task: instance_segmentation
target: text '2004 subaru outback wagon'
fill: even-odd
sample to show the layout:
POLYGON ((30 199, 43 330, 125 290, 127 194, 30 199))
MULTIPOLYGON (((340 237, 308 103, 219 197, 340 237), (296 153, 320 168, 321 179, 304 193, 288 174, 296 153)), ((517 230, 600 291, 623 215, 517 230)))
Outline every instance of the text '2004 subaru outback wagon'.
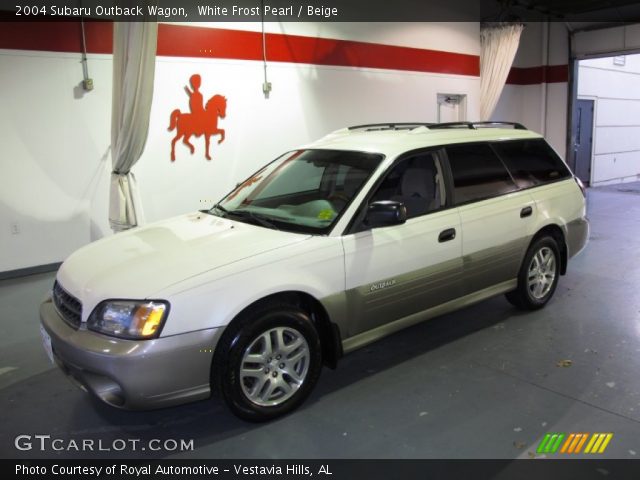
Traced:
POLYGON ((168 406, 209 397, 212 391, 219 392, 235 415, 252 421, 268 420, 299 407, 317 382, 323 364, 334 368, 341 355, 415 323, 503 293, 517 308, 538 309, 548 303, 569 260, 586 245, 588 234, 583 186, 543 138, 518 124, 457 123, 453 124, 374 124, 342 129, 312 144, 284 154, 247 179, 208 211, 184 215, 102 239, 75 252, 60 266, 50 299, 41 304, 41 331, 50 357, 78 384, 110 405, 130 409, 168 406))

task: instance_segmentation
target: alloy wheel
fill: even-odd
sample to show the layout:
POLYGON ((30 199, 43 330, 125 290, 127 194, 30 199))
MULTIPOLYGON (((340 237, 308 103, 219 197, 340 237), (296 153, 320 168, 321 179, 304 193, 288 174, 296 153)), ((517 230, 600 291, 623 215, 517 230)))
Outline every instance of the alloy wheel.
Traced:
POLYGON ((552 249, 546 246, 539 249, 532 258, 528 269, 527 284, 530 295, 537 300, 544 298, 552 289, 557 272, 557 266, 556 257, 552 249))
POLYGON ((310 359, 310 349, 305 337, 296 329, 288 327, 277 327, 265 331, 252 341, 244 353, 240 367, 240 377, 243 394, 252 402, 260 406, 278 406, 293 396, 304 382, 309 369, 310 359))

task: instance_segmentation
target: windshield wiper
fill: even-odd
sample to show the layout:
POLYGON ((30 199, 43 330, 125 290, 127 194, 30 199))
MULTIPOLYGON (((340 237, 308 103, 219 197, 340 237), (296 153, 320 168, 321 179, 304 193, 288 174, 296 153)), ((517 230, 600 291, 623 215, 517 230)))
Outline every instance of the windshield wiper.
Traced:
POLYGON ((207 211, 209 212, 214 209, 216 209, 220 211, 226 215, 229 214, 229 211, 224 207, 219 204, 215 204, 210 210, 207 211))
POLYGON ((215 208, 219 208, 228 216, 236 216, 245 219, 250 219, 264 227, 272 229, 279 230, 277 226, 271 222, 265 219, 264 217, 249 210, 236 210, 228 211, 223 209, 223 207, 216 206, 215 208))
POLYGON ((277 226, 254 212, 247 210, 233 210, 229 211, 224 207, 219 204, 215 204, 212 208, 213 209, 206 211, 209 212, 214 209, 216 209, 223 213, 225 218, 231 215, 246 219, 250 219, 259 224, 267 228, 278 230, 280 229, 277 226))

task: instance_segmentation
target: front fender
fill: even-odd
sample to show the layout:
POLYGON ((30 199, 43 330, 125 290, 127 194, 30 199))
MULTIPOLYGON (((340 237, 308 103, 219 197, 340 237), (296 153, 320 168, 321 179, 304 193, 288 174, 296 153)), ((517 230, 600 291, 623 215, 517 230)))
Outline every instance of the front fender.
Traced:
POLYGON ((314 237, 306 241, 286 248, 273 251, 249 259, 243 260, 206 274, 183 281, 155 294, 156 298, 167 299, 171 304, 171 312, 162 332, 162 336, 227 326, 235 316, 248 306, 267 296, 286 291, 300 291, 320 300, 340 293, 345 289, 344 256, 341 240, 337 237, 314 237))

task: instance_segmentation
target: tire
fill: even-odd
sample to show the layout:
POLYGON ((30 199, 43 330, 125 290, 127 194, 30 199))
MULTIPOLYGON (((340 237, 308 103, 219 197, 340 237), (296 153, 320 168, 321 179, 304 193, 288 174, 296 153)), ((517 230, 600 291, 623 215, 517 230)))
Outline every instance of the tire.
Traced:
POLYGON ((235 415, 247 421, 263 422, 285 415, 300 406, 311 392, 318 380, 322 369, 321 342, 313 322, 307 313, 296 306, 286 304, 272 303, 243 313, 229 325, 217 345, 212 368, 212 385, 221 394, 226 404, 235 415))
POLYGON ((523 310, 536 310, 545 306, 551 298, 555 292, 560 274, 560 251, 556 240, 550 236, 543 236, 534 240, 527 252, 522 263, 518 276, 518 285, 516 289, 506 294, 507 300, 516 307, 523 310))

